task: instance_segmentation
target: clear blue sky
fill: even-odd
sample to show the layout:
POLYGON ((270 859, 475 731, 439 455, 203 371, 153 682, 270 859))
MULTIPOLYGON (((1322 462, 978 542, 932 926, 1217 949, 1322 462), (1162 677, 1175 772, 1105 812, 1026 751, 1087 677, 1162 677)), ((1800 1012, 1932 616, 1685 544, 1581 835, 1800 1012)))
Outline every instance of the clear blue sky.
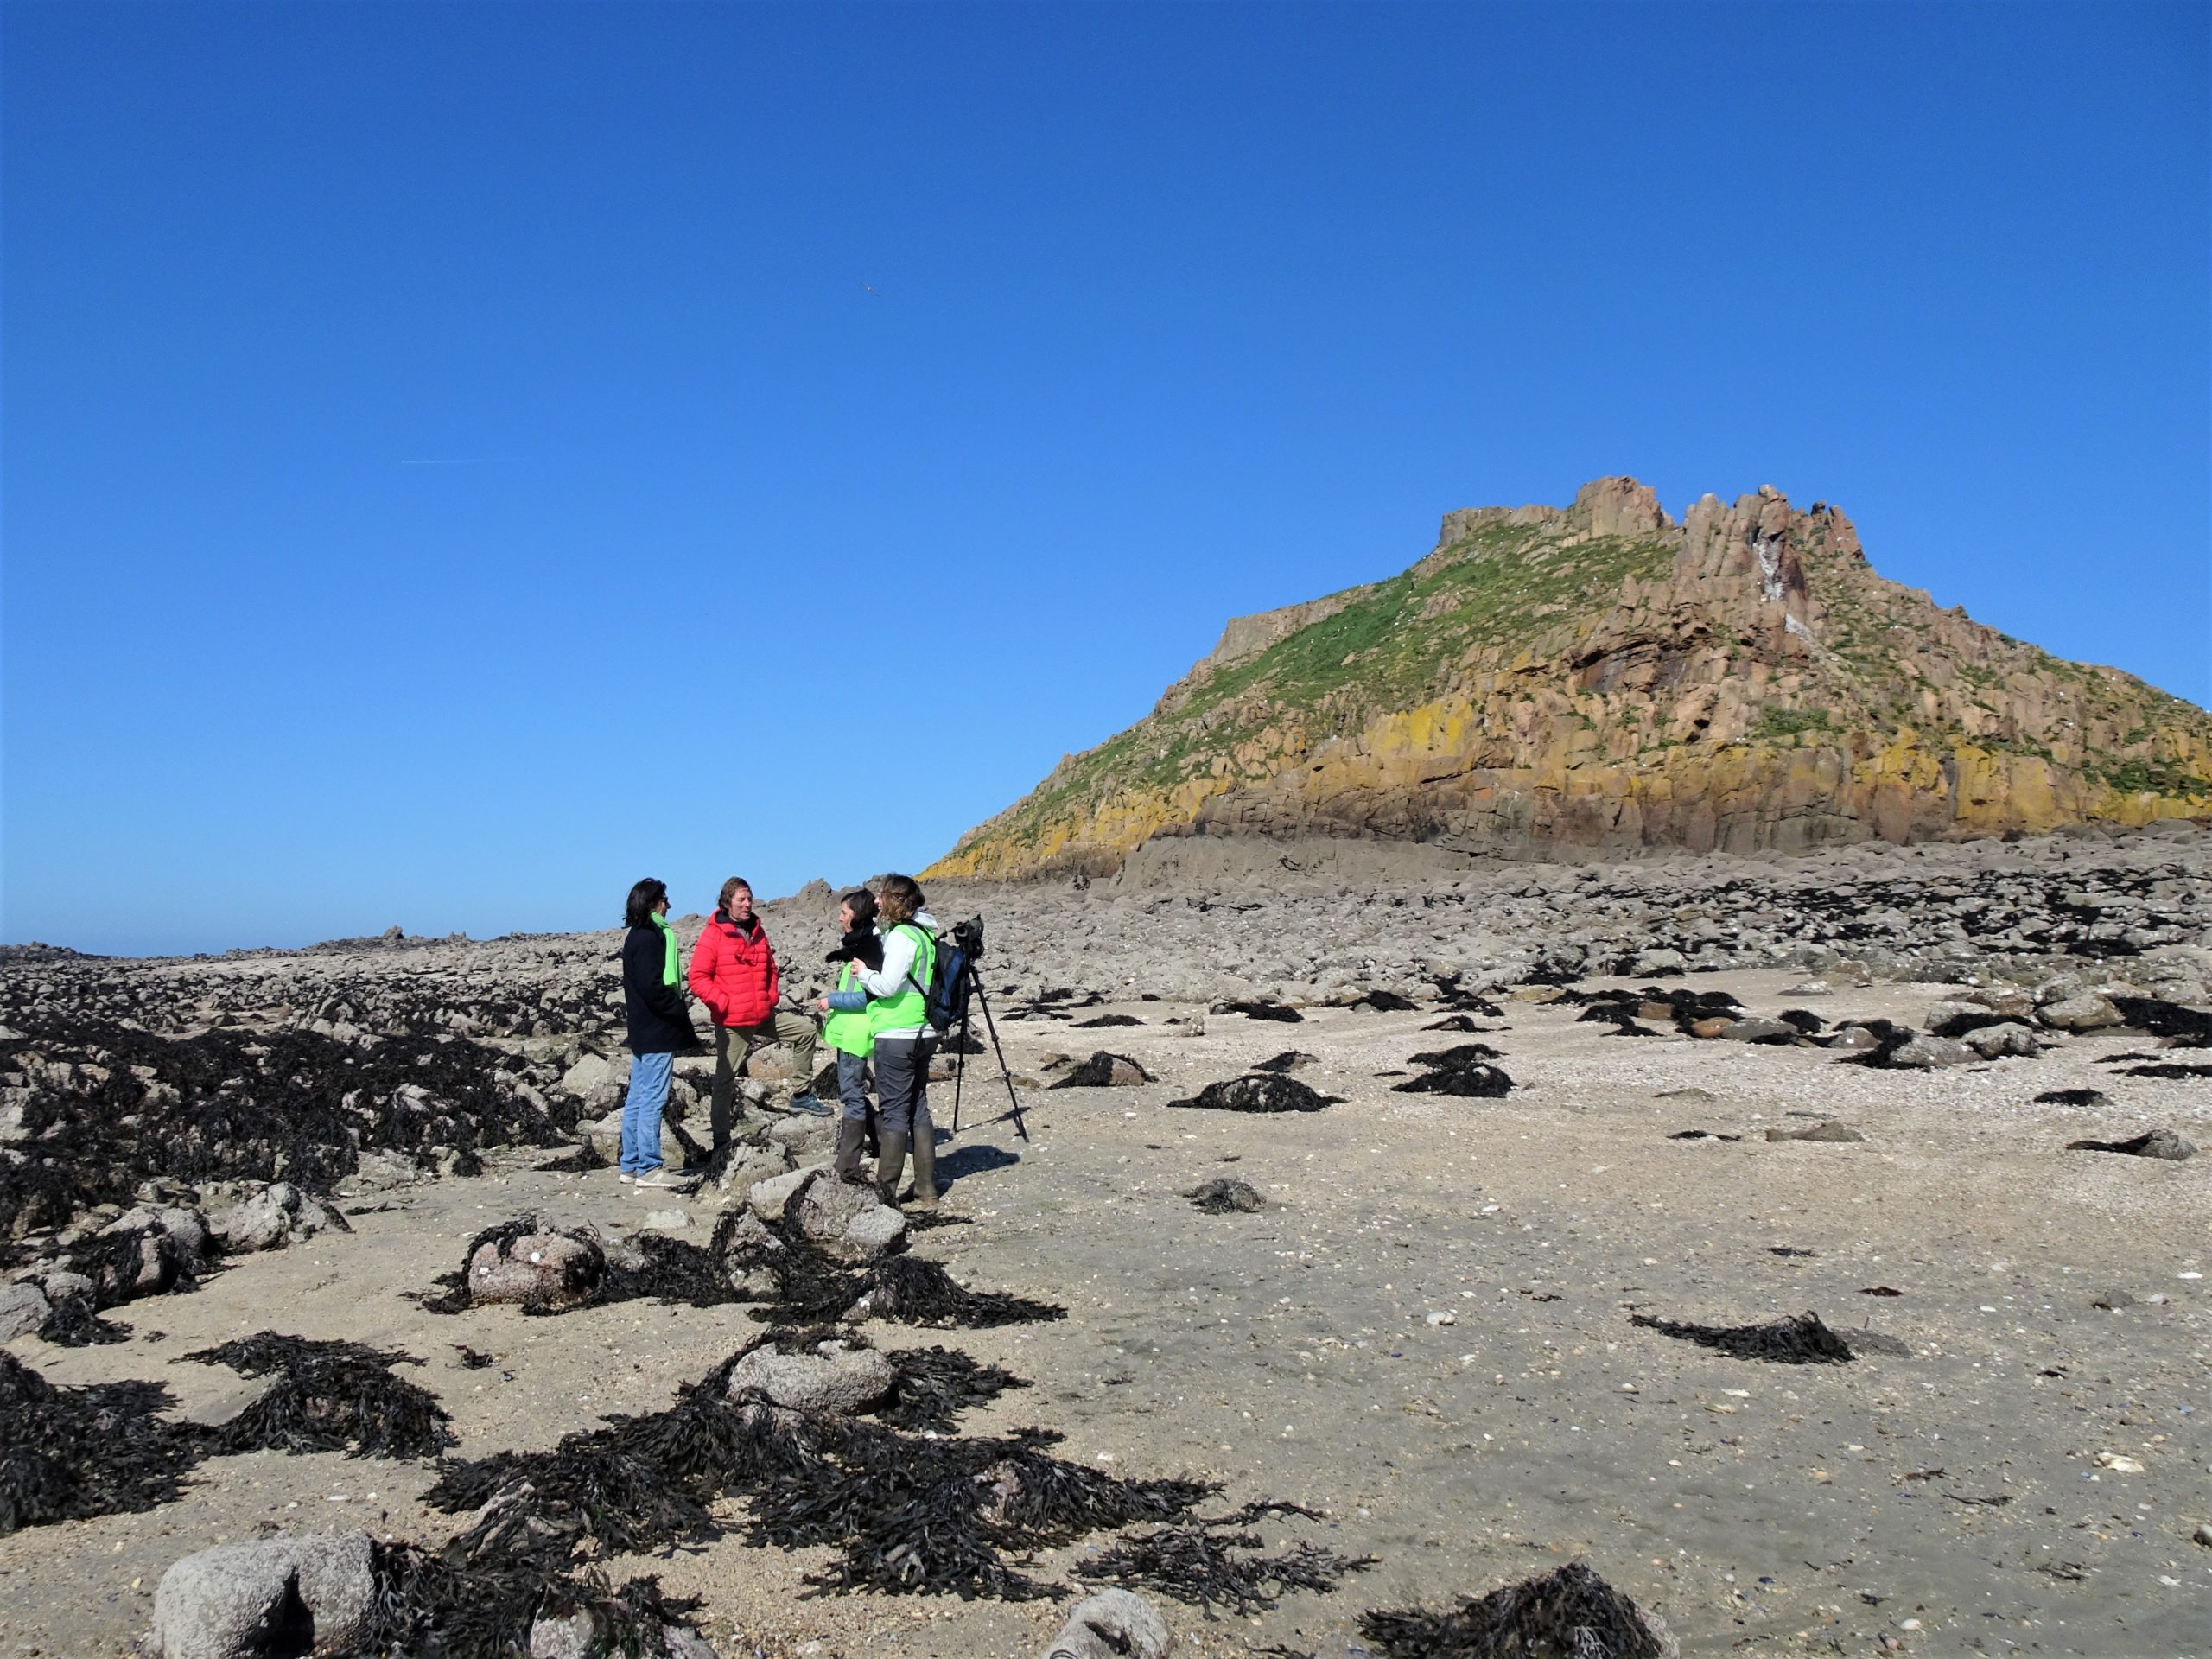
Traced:
POLYGON ((380 931, 477 934, 611 924, 634 877, 661 874, 689 910, 735 870, 766 893, 924 863, 1054 764, 1132 721, 1214 640, 1224 620, 1395 572, 1425 552, 1448 508, 1567 498, 1590 476, 1633 473, 1672 507, 1766 484, 1851 512, 1878 569, 2016 634, 2210 702, 2208 16, 2203 4, 1259 5, 6 4, 4 9, 5 885, 0 936, 123 952, 209 950, 380 931), (900 704, 944 649, 968 664, 969 730, 900 704))

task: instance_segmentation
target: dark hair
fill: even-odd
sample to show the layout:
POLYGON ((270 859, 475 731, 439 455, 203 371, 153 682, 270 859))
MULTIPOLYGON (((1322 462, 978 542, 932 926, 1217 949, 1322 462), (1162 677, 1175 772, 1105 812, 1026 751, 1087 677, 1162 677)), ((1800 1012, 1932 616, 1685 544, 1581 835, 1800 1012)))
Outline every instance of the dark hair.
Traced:
POLYGON ((841 904, 851 907, 855 929, 865 929, 874 925, 877 918, 878 906, 875 893, 862 887, 844 894, 840 900, 841 904))
POLYGON ((922 891, 912 877, 895 874, 884 876, 880 884, 877 899, 880 916, 894 925, 909 922, 924 908, 925 903, 922 891))
POLYGON ((637 882, 630 891, 626 904, 625 924, 632 928, 652 925, 654 906, 667 897, 666 883, 657 879, 646 878, 637 882))

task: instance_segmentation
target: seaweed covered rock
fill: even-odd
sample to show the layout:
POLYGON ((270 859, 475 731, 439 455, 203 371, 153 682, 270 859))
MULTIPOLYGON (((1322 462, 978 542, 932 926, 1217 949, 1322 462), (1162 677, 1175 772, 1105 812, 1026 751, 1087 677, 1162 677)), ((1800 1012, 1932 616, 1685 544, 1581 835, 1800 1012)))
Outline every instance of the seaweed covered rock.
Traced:
POLYGON ((1475 1598, 1461 1598, 1455 1607, 1441 1611, 1416 1609, 1370 1611, 1360 1619, 1361 1632, 1388 1659, 1675 1659, 1681 1649, 1664 1623, 1579 1560, 1475 1598))
POLYGON ((378 1350, 346 1340, 313 1339, 265 1331, 184 1356, 194 1363, 225 1365, 248 1377, 273 1376, 271 1387, 234 1417, 202 1435, 210 1452, 232 1452, 272 1448, 298 1453, 343 1450, 347 1455, 432 1459, 453 1443, 448 1414, 427 1389, 393 1373, 393 1366, 422 1363, 404 1352, 378 1350))
POLYGON ((2170 1161, 2183 1161, 2196 1156, 2197 1149, 2193 1143, 2174 1131, 2162 1127, 2130 1139, 2113 1141, 2088 1139, 2069 1141, 2067 1149, 2103 1152, 2170 1161))
POLYGON ((1214 1214, 1236 1213, 1255 1213, 1263 1208, 1264 1202, 1260 1193, 1249 1184, 1234 1179, 1218 1178, 1206 1182, 1184 1195, 1192 1200, 1194 1207, 1203 1213, 1214 1214))
POLYGON ((0 1535, 33 1525, 106 1514, 149 1510, 179 1497, 188 1470, 204 1453, 194 1432, 163 1415, 173 1403, 168 1389, 158 1383, 132 1381, 73 1387, 56 1386, 4 1351, 0 1351, 0 1535))
POLYGON ((269 1659, 270 1656, 346 1650, 368 1633, 377 1594, 372 1541, 365 1532, 290 1535, 218 1546, 181 1559, 164 1573, 156 1591, 152 1633, 142 1650, 146 1659, 269 1659))
POLYGON ((1206 1085, 1194 1097, 1166 1103, 1172 1108, 1216 1109, 1262 1114, 1316 1111, 1340 1102, 1341 1097, 1325 1096, 1294 1077, 1277 1073, 1256 1073, 1206 1085))
POLYGON ((906 1229, 903 1213, 885 1203, 871 1182, 840 1179, 832 1169, 811 1171, 785 1206, 785 1215, 804 1236, 840 1259, 859 1261, 897 1246, 904 1241, 906 1229))
POLYGON ((1124 1589, 1109 1588, 1085 1597, 1071 1610, 1065 1624, 1046 1649, 1043 1659, 1167 1659, 1175 1648, 1174 1637, 1160 1613, 1143 1598, 1124 1589))
POLYGON ((1152 1075, 1131 1058, 1100 1050, 1069 1070, 1065 1074, 1047 1086, 1052 1089, 1122 1087, 1138 1087, 1154 1081, 1152 1075))
POLYGON ((1428 1068, 1423 1074, 1393 1086, 1395 1092, 1436 1093, 1470 1098, 1503 1098, 1514 1087, 1513 1081, 1499 1066, 1487 1063, 1498 1056, 1497 1050, 1483 1043, 1457 1045, 1449 1049, 1417 1053, 1411 1057, 1411 1063, 1428 1068))
POLYGON ((607 1268, 606 1255, 595 1240, 575 1233, 534 1230, 483 1241, 471 1253, 466 1271, 467 1296, 472 1305, 512 1304, 543 1312, 560 1312, 588 1300, 598 1289, 607 1268))
POLYGON ((760 1395, 779 1407, 808 1412, 845 1415, 870 1409, 890 1396, 898 1377, 891 1359, 853 1337, 787 1341, 771 1336, 745 1352, 729 1371, 726 1392, 735 1402, 760 1395))

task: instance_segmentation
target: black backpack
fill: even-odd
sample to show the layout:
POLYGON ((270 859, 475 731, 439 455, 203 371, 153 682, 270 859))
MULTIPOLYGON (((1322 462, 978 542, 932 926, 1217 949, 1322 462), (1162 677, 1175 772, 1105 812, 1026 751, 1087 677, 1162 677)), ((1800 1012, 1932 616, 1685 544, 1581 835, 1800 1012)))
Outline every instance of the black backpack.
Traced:
MULTIPOLYGON (((924 994, 926 1022, 941 1037, 965 1021, 973 989, 973 968, 967 951, 957 942, 957 935, 952 938, 931 936, 931 969, 925 985, 910 971, 906 980, 924 994)), ((918 922, 903 925, 921 927, 918 922)))

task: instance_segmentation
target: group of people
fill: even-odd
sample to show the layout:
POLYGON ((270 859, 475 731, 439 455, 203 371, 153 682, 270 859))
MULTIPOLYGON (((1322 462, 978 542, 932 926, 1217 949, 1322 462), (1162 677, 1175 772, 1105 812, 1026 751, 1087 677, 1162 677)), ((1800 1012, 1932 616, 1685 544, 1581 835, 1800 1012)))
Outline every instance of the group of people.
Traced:
POLYGON ((685 1001, 686 988, 713 1019, 715 1064, 710 1108, 711 1161, 719 1162, 729 1150, 738 1077, 754 1046, 789 1045, 802 1081, 789 1106, 796 1112, 828 1116, 810 1084, 818 1042, 836 1051, 839 1122, 833 1170, 839 1179, 874 1182, 886 1202, 893 1202, 910 1153, 915 1174, 911 1204, 933 1209, 938 1197, 926 1087, 932 1042, 925 1001, 938 945, 919 886, 909 876, 894 874, 843 895, 838 910, 842 938, 827 959, 838 968, 835 986, 810 1012, 784 1003, 779 964, 746 880, 734 877, 722 885, 716 909, 693 950, 688 972, 672 926, 666 884, 651 877, 635 884, 628 895, 621 960, 628 1042, 633 1058, 622 1117, 619 1179, 644 1188, 678 1185, 663 1166, 660 1131, 676 1056, 702 1050, 685 1001))

